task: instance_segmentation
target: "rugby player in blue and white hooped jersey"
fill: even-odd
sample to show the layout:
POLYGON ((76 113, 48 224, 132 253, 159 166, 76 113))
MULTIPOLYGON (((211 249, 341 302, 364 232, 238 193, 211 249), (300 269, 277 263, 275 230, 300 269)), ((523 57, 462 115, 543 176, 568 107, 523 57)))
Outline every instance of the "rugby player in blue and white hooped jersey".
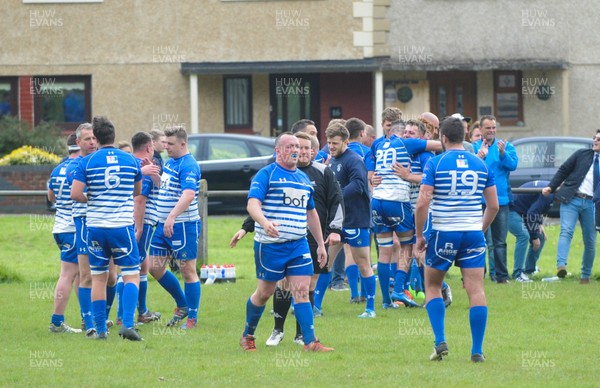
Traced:
POLYGON ((482 347, 488 315, 483 281, 484 277, 486 244, 483 232, 489 227, 499 208, 494 176, 481 159, 465 150, 462 144, 464 137, 464 130, 461 120, 456 118, 448 118, 441 123, 441 139, 446 152, 429 160, 425 167, 419 196, 416 209, 416 251, 426 251, 425 264, 426 308, 435 338, 435 348, 430 360, 440 360, 448 354, 444 325, 445 309, 441 294, 441 286, 446 273, 453 263, 461 269, 464 285, 469 298, 470 308, 469 318, 472 340, 471 359, 474 363, 484 361, 482 347), (423 228, 429 212, 430 202, 432 215, 432 231, 427 242, 423 235, 423 228), (482 217, 482 195, 487 205, 482 217))
MULTIPOLYGON (((75 239, 75 244, 77 251, 79 274, 78 298, 83 321, 86 331, 86 336, 94 337, 96 333, 93 320, 91 293, 92 279, 87 250, 87 233, 86 222, 87 204, 73 201, 72 206, 72 215, 76 230, 75 239)), ((71 162, 67 167, 67 181, 72 186, 74 173, 81 159, 96 151, 97 147, 97 142, 90 123, 82 123, 76 130, 76 143, 80 148, 80 153, 78 157, 71 160, 71 162)))
POLYGON ((112 123, 105 117, 95 116, 92 123, 93 131, 99 145, 99 150, 81 159, 75 171, 70 197, 75 201, 88 203, 86 221, 88 231, 87 244, 89 260, 92 276, 92 308, 97 332, 96 339, 107 339, 107 299, 106 288, 110 263, 111 259, 120 267, 124 282, 123 299, 124 308, 123 317, 123 325, 118 334, 126 339, 138 341, 143 339, 134 328, 134 315, 138 300, 139 270, 139 254, 135 238, 133 223, 133 197, 141 193, 141 180, 142 176, 139 164, 134 156, 114 147, 115 129, 112 123), (87 187, 87 196, 83 190, 87 187))
POLYGON ((375 166, 374 175, 379 178, 379 184, 373 186, 372 213, 375 233, 379 250, 379 256, 378 271, 383 298, 384 308, 393 307, 392 300, 403 302, 406 306, 415 307, 419 305, 404 293, 405 285, 411 262, 414 231, 414 220, 413 211, 410 200, 411 188, 411 183, 397 176, 392 168, 395 163, 400 163, 407 168, 411 163, 411 156, 424 151, 441 151, 441 142, 435 141, 409 138, 405 139, 400 138, 405 127, 404 122, 392 124, 389 138, 374 145, 375 166), (394 291, 390 298, 389 291, 389 269, 393 254, 393 237, 395 233, 400 243, 400 250, 395 277, 394 291))
POLYGON ((52 202, 56 202, 56 211, 53 232, 54 238, 61 252, 61 266, 60 275, 55 287, 54 298, 54 308, 49 329, 50 332, 59 333, 80 333, 82 329, 75 329, 64 323, 64 313, 70 297, 73 284, 76 280, 78 275, 77 252, 75 245, 75 227, 72 217, 72 201, 70 197, 70 185, 67 179, 67 165, 73 161, 79 154, 79 148, 76 144, 76 134, 71 134, 67 141, 69 158, 60 164, 52 171, 48 187, 48 199, 52 202))
POLYGON ((159 221, 152 239, 149 252, 150 258, 150 273, 159 283, 175 300, 176 306, 173 318, 168 322, 166 326, 174 326, 186 317, 187 321, 181 326, 182 330, 196 328, 201 294, 200 282, 196 270, 196 265, 201 224, 198 209, 198 197, 201 174, 198 164, 187 148, 187 133, 183 127, 174 127, 164 130, 167 142, 166 149, 170 159, 165 163, 161 180, 161 184, 156 202, 157 213, 159 221), (179 261, 181 271, 185 284, 185 294, 175 274, 165 269, 171 255, 179 261))
MULTIPOLYGON (((400 163, 394 163, 392 166, 394 173, 403 179, 411 183, 411 204, 414 213, 419 192, 423 169, 430 158, 435 155, 429 151, 425 151, 411 156, 411 161, 410 168, 406 168, 400 163)), ((418 120, 410 120, 406 122, 402 138, 417 138, 424 139, 427 130, 423 122, 418 120)), ((424 277, 424 252, 422 255, 415 257, 418 267, 418 274, 413 274, 411 265, 410 278, 410 282, 413 286, 414 290, 424 291, 423 283, 424 277)), ((446 308, 452 303, 452 295, 450 286, 444 281, 442 288, 442 294, 446 308)), ((430 221, 431 219, 431 212, 425 226, 424 235, 427 240, 431 227, 430 221)))
POLYGON ((255 222, 255 241, 254 245, 256 272, 258 283, 257 287, 246 303, 246 325, 239 345, 246 351, 256 351, 255 338, 254 334, 267 302, 274 292, 278 281, 287 278, 295 303, 295 316, 301 327, 306 351, 327 352, 334 349, 322 345, 315 336, 312 306, 309 300, 309 291, 310 281, 313 274, 313 264, 306 235, 308 227, 317 244, 317 259, 321 266, 326 265, 327 257, 319 217, 314 205, 312 184, 307 175, 296 168, 299 154, 299 140, 290 132, 285 132, 278 137, 275 145, 276 161, 260 170, 252 181, 248 197, 247 211, 255 222))
POLYGON ((138 303, 138 322, 142 323, 146 323, 160 319, 161 313, 151 311, 147 308, 146 299, 148 284, 147 280, 149 265, 149 260, 146 260, 147 253, 154 230, 158 222, 158 214, 156 208, 156 201, 160 185, 160 174, 162 167, 155 164, 153 159, 154 153, 154 143, 151 134, 144 132, 138 132, 133 135, 131 142, 134 155, 142 167, 142 174, 143 174, 141 194, 134 198, 134 211, 135 233, 136 238, 140 255, 140 281, 138 303))

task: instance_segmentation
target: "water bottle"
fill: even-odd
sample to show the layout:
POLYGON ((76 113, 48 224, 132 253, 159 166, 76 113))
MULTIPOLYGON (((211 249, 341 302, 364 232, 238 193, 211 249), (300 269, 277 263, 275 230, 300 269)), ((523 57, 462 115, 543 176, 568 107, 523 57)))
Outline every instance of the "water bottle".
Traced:
POLYGON ((201 267, 200 276, 201 280, 206 280, 208 276, 208 270, 206 265, 204 263, 201 267))

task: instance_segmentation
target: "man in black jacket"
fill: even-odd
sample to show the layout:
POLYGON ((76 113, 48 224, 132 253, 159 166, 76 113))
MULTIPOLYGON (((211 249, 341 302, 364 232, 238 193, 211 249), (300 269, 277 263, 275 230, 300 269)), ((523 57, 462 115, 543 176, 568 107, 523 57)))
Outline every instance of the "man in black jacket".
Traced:
POLYGON ((555 192, 555 198, 561 202, 560 211, 560 223, 561 229, 557 249, 557 274, 558 278, 564 278, 567 273, 566 269, 568 256, 577 220, 581 223, 584 246, 580 283, 588 285, 591 274, 595 256, 596 237, 593 194, 599 183, 600 177, 600 168, 598 164, 598 155, 600 151, 600 128, 594 135, 592 149, 582 149, 577 151, 563 163, 547 187, 541 191, 545 196, 555 192))

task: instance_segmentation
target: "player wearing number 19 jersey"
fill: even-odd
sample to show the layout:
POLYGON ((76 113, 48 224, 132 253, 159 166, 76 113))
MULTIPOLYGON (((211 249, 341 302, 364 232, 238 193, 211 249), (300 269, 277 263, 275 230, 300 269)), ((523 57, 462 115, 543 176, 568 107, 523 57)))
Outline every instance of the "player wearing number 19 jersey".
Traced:
POLYGON ((134 314, 138 298, 139 272, 139 254, 133 227, 133 196, 140 193, 142 176, 139 164, 134 156, 113 147, 115 132, 113 124, 105 117, 94 117, 92 126, 94 135, 98 141, 100 149, 94 153, 80 160, 75 172, 71 193, 71 198, 79 202, 88 202, 86 221, 88 230, 87 243, 89 261, 92 274, 92 306, 98 338, 105 339, 107 331, 106 322, 106 285, 110 260, 120 267, 124 281, 123 300, 124 307, 123 318, 123 325, 119 333, 122 337, 132 340, 142 340, 134 328, 134 314), (82 192, 88 187, 87 196, 82 192))
POLYGON ((487 305, 483 286, 486 244, 483 232, 488 228, 499 209, 494 176, 483 161, 463 148, 462 143, 464 132, 461 120, 456 118, 448 118, 441 125, 441 137, 446 152, 429 160, 424 169, 421 188, 416 209, 416 230, 417 238, 416 249, 422 252, 426 249, 425 264, 426 307, 435 338, 435 348, 430 360, 440 360, 448 354, 444 328, 445 308, 441 295, 441 288, 445 274, 453 263, 461 269, 465 288, 469 297, 470 307, 469 319, 471 328, 472 340, 471 359, 474 363, 484 361, 482 346, 487 320, 487 305), (432 231, 426 243, 423 234, 423 229, 431 201, 432 231), (487 205, 482 217, 482 195, 487 205))

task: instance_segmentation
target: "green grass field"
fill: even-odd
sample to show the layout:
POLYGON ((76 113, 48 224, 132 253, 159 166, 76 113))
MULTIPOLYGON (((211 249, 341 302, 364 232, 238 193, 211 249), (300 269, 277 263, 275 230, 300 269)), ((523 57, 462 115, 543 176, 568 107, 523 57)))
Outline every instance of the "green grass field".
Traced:
MULTIPOLYGON (((0 216, 0 292, 2 296, 1 333, 2 362, 0 386, 273 386, 357 386, 367 384, 378 386, 590 386, 598 384, 595 369, 598 348, 595 335, 598 319, 596 304, 600 289, 596 271, 589 286, 578 285, 582 246, 580 233, 574 237, 569 268, 574 277, 561 282, 497 285, 486 281, 489 315, 484 350, 487 360, 485 364, 471 364, 467 298, 461 287, 459 271, 452 269, 448 277, 455 300, 446 315, 446 335, 450 349, 450 356, 442 362, 429 362, 433 338, 425 309, 377 310, 378 317, 372 321, 355 318, 365 307, 348 304, 349 292, 328 292, 324 304, 324 316, 315 320, 317 334, 326 345, 335 347, 335 352, 327 354, 308 354, 292 341, 295 328, 292 315, 286 326, 286 337, 279 347, 267 348, 264 343, 272 329, 272 317, 265 311, 257 332, 258 353, 248 354, 241 351, 238 341, 244 326, 246 300, 255 287, 251 238, 247 237, 233 250, 228 245, 230 237, 240 226, 242 217, 212 217, 208 220, 210 263, 235 263, 239 280, 234 284, 203 286, 198 330, 188 332, 164 327, 175 304, 155 281, 150 282, 148 300, 151 309, 163 312, 165 320, 139 328, 145 342, 135 343, 121 340, 114 329, 106 342, 88 340, 82 335, 50 334, 47 329, 52 311, 54 285, 59 268, 59 253, 51 236, 52 216, 25 215, 21 216, 0 216)), ((558 226, 548 226, 549 240, 540 263, 543 276, 554 276, 558 226)), ((78 304, 73 293, 66 315, 67 324, 79 325, 78 304)), ((512 271, 513 239, 509 239, 509 267, 512 271)), ((378 289, 377 307, 382 303, 378 289)))

